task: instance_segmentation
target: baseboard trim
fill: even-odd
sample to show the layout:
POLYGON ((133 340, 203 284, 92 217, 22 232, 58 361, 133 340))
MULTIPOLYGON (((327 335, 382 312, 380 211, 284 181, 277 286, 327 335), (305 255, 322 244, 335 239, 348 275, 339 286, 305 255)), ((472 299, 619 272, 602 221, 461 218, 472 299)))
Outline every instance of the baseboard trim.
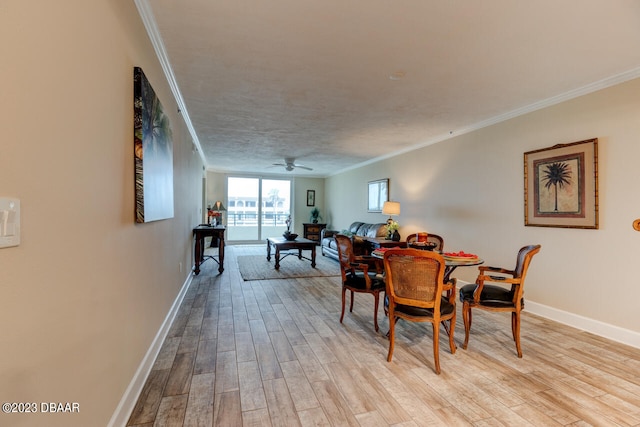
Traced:
POLYGON ((186 279, 182 287, 143 359, 112 416, 107 427, 116 427, 125 426, 137 402, 138 397, 142 390, 163 343, 176 316, 186 293, 193 279, 193 275, 191 272, 186 279))
POLYGON ((526 303, 526 311, 539 316, 570 326, 602 337, 640 349, 640 333, 579 315, 527 300, 526 303))
MULTIPOLYGON (((630 330, 562 310, 531 301, 526 299, 526 311, 544 318, 594 334, 602 337, 608 339, 640 349, 640 332, 630 330)), ((459 279, 458 288, 470 283, 459 279)))

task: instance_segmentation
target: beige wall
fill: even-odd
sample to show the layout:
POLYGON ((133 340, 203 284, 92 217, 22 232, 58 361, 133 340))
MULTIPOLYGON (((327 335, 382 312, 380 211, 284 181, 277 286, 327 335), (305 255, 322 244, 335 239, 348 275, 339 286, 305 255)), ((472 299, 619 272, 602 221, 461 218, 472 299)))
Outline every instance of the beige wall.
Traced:
MULTIPOLYGON (((529 310, 543 312, 595 330, 602 326, 609 332, 621 327, 624 338, 640 347, 640 325, 635 304, 639 298, 637 257, 640 252, 640 234, 632 229, 633 220, 640 217, 640 201, 635 188, 640 179, 638 136, 640 132, 640 78, 437 144, 326 179, 326 204, 333 228, 346 228, 353 220, 384 221, 384 215, 366 213, 366 182, 373 179, 390 178, 390 197, 401 202, 402 213, 399 218, 402 236, 422 229, 444 235, 447 249, 479 253, 490 265, 515 266, 515 254, 522 245, 539 243, 543 248, 533 261, 526 289, 529 310), (568 143, 599 137, 600 230, 525 227, 523 208, 523 152, 562 143, 568 143)), ((477 269, 458 269, 456 273, 463 280, 474 281, 477 269)))
POLYGON ((198 210, 202 196, 202 163, 190 139, 132 0, 71 0, 62 2, 5 0, 0 7, 0 132, 0 195, 21 199, 22 242, 19 247, 0 249, 0 402, 79 402, 80 414, 34 415, 0 414, 0 425, 103 426, 108 423, 187 277, 191 262, 191 227, 199 222, 198 210), (134 223, 133 100, 133 66, 142 67, 169 115, 174 135, 175 218, 139 225, 134 223))
POLYGON ((323 219, 319 222, 324 222, 326 218, 324 206, 324 179, 296 177, 293 182, 294 194, 294 208, 293 212, 294 224, 294 232, 302 236, 304 230, 303 223, 311 223, 310 213, 313 207, 307 206, 307 190, 315 190, 315 205, 318 209, 323 219))

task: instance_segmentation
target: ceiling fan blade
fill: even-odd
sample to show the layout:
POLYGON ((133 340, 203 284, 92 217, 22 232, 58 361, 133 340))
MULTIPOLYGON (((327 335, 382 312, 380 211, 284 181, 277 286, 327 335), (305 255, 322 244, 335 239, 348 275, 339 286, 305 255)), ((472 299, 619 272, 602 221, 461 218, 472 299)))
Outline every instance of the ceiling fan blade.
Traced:
POLYGON ((311 171, 313 169, 309 167, 302 165, 295 164, 295 163, 294 159, 285 158, 285 163, 273 163, 273 166, 284 166, 287 171, 291 171, 295 168, 299 168, 311 171))

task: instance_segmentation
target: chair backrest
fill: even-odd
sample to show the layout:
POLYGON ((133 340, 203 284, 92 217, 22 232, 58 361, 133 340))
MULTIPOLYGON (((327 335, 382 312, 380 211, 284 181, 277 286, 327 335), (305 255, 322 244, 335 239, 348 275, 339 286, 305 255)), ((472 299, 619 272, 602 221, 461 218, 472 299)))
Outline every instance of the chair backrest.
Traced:
POLYGON ((520 249, 518 254, 516 266, 514 270, 515 272, 515 278, 520 278, 524 281, 529 265, 533 256, 539 252, 541 248, 541 245, 528 245, 520 249))
POLYGON ((406 237, 407 246, 413 242, 422 242, 437 243, 433 250, 443 252, 444 248, 444 238, 436 234, 432 234, 425 232, 418 232, 410 235, 406 237))
POLYGON ((542 245, 530 245, 523 247, 519 250, 517 260, 516 266, 514 270, 514 279, 520 279, 519 285, 512 285, 513 298, 513 302, 518 307, 518 303, 522 303, 523 293, 524 295, 524 283, 529 266, 534 255, 540 251, 542 245))
POLYGON ((386 275, 386 292, 392 302, 399 304, 428 308, 433 308, 438 314, 444 285, 443 281, 445 268, 445 262, 441 255, 435 252, 415 249, 389 249, 385 251, 384 260, 386 275))
POLYGON ((338 261, 340 262, 341 272, 343 277, 343 281, 346 280, 346 276, 347 272, 352 270, 351 263, 354 262, 355 258, 352 241, 350 237, 343 234, 335 234, 334 238, 336 242, 338 257, 338 261))
POLYGON ((427 232, 419 232, 408 235, 406 239, 407 244, 415 242, 427 242, 428 236, 429 236, 427 232))

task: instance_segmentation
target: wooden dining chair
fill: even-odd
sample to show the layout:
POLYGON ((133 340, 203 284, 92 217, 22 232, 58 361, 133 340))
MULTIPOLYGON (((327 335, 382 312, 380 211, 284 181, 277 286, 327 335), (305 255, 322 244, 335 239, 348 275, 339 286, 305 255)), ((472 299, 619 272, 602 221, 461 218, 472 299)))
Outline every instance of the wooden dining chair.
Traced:
POLYGON ((512 270, 499 267, 480 266, 476 283, 463 286, 460 290, 460 300, 463 304, 462 311, 465 330, 465 337, 463 349, 467 349, 472 319, 472 309, 476 308, 490 311, 505 312, 511 312, 511 319, 512 333, 516 346, 518 358, 522 358, 522 353, 520 339, 521 311, 524 306, 524 285, 527 272, 533 256, 540 251, 542 245, 531 245, 520 248, 517 258, 516 267, 512 270), (487 284, 489 282, 497 284, 487 284))
POLYGON ((435 243, 436 245, 432 250, 442 253, 444 250, 444 239, 440 235, 424 232, 418 232, 410 235, 406 238, 407 247, 411 247, 411 243, 416 242, 424 242, 435 243))
POLYGON ((354 296, 355 293, 369 293, 373 295, 374 299, 374 325, 375 331, 379 330, 377 318, 380 297, 380 293, 385 291, 385 283, 381 274, 382 270, 381 260, 375 258, 371 256, 355 256, 352 241, 350 237, 342 234, 338 234, 334 236, 336 243, 342 279, 342 309, 339 323, 343 323, 346 301, 346 294, 349 290, 351 295, 350 307, 349 311, 353 312, 354 296))
POLYGON ((454 333, 456 317, 455 298, 456 279, 452 279, 448 284, 443 282, 445 266, 445 262, 442 256, 435 252, 416 249, 388 249, 384 255, 384 262, 386 274, 386 295, 389 301, 389 350, 387 360, 391 362, 393 354, 395 341, 395 328, 398 318, 413 322, 431 322, 433 331, 433 348, 435 372, 440 375, 439 350, 439 331, 441 322, 449 321, 449 342, 451 353, 455 353, 454 333), (452 290, 451 294, 448 298, 443 295, 443 291, 452 290))

